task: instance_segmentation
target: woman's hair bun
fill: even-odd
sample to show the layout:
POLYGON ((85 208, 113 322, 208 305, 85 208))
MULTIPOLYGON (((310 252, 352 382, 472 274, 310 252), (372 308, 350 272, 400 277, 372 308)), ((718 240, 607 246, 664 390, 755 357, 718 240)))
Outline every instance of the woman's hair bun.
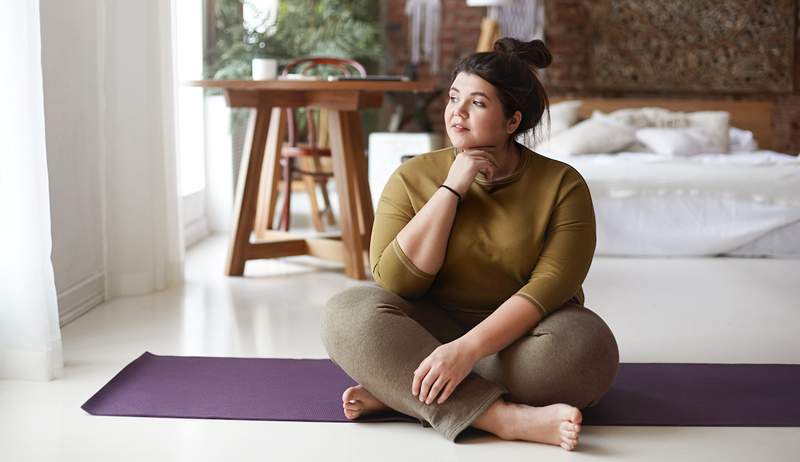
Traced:
POLYGON ((509 37, 503 37, 494 42, 494 51, 509 54, 519 58, 540 69, 545 68, 551 64, 552 60, 552 56, 542 40, 536 39, 529 42, 522 41, 509 37))

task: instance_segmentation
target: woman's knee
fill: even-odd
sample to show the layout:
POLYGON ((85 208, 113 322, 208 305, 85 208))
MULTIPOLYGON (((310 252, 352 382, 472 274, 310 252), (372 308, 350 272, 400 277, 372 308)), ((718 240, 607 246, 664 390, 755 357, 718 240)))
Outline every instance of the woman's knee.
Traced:
POLYGON ((554 313, 543 321, 542 326, 554 335, 558 347, 573 354, 566 355, 569 359, 582 364, 599 362, 606 365, 613 365, 618 362, 618 346, 615 338, 610 328, 601 317, 591 310, 585 307, 568 307, 554 313))
POLYGON ((543 319, 526 341, 533 342, 529 346, 541 356, 540 361, 545 358, 550 363, 546 367, 549 377, 546 379, 534 377, 541 375, 543 369, 541 365, 533 368, 522 367, 532 376, 527 380, 518 380, 520 386, 532 379, 538 386, 528 389, 519 390, 518 394, 537 401, 538 405, 542 404, 542 400, 563 402, 582 408, 593 404, 608 391, 614 380, 618 369, 619 357, 617 344, 613 334, 605 322, 594 312, 584 307, 563 308, 543 319))
POLYGON ((348 288, 333 295, 326 303, 323 311, 322 320, 323 330, 327 327, 331 327, 338 323, 336 322, 343 319, 350 321, 368 306, 372 297, 373 287, 369 286, 357 286, 348 288))
POLYGON ((321 334, 324 341, 332 340, 341 335, 351 335, 355 331, 362 331, 363 325, 376 312, 376 307, 383 303, 391 303, 395 295, 376 285, 354 286, 337 293, 328 300, 322 313, 321 326, 321 334))
POLYGON ((588 308, 580 307, 564 313, 566 324, 570 327, 561 330, 556 336, 558 346, 564 353, 564 360, 570 363, 570 369, 574 371, 577 396, 575 406, 584 407, 595 404, 608 390, 612 385, 617 373, 619 365, 619 356, 618 345, 612 331, 602 318, 588 308))

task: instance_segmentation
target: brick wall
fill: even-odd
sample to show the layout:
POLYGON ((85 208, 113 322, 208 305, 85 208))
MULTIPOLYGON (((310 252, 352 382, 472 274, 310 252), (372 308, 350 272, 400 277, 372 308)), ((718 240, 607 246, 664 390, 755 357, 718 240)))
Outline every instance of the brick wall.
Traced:
MULTIPOLYGON (((428 64, 424 63, 417 69, 421 78, 435 77, 441 86, 449 85, 449 73, 460 58, 474 52, 480 32, 480 23, 485 14, 486 8, 466 7, 466 0, 442 0, 442 11, 440 37, 440 69, 436 76, 432 76, 428 64)), ((387 49, 388 53, 387 72, 391 74, 403 74, 409 61, 409 53, 408 18, 405 13, 405 0, 387 0, 386 17, 387 49)), ((447 94, 443 93, 428 106, 428 115, 436 132, 444 133, 443 110, 446 103, 447 94)), ((420 128, 411 126, 411 131, 420 128)))
POLYGON ((778 151, 800 154, 800 0, 796 4, 795 37, 794 82, 794 90, 792 95, 788 95, 784 98, 779 98, 773 117, 775 136, 779 146, 778 151))
MULTIPOLYGON (((696 92, 652 91, 642 92, 599 90, 591 88, 589 51, 592 38, 587 0, 546 0, 546 42, 554 57, 553 63, 544 73, 545 85, 550 96, 579 96, 638 97, 647 96, 679 98, 705 96, 696 92)), ((442 0, 442 20, 440 36, 441 50, 440 72, 433 77, 444 87, 449 83, 449 72, 460 58, 474 51, 480 32, 480 22, 485 13, 485 8, 466 7, 466 0, 442 0)), ((775 105, 773 117, 775 150, 797 154, 800 150, 800 26, 800 0, 796 0, 795 10, 794 53, 794 87, 791 93, 770 94, 766 97, 774 99, 775 105)), ((408 20, 404 12, 405 0, 386 0, 385 16, 388 47, 388 61, 385 66, 388 73, 403 73, 408 62, 408 20)), ((443 111, 446 100, 446 93, 442 93, 427 109, 435 131, 444 132, 443 111)), ((763 99, 766 95, 755 93, 751 94, 716 92, 713 97, 745 99, 763 99)), ((424 65, 419 69, 420 77, 431 77, 430 69, 424 65)), ((408 127, 412 131, 418 127, 408 127)))

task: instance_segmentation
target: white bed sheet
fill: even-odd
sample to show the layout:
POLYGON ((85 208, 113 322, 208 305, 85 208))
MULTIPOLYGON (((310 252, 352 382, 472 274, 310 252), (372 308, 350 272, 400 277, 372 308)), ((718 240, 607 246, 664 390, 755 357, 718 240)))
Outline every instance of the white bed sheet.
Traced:
POLYGON ((670 158, 650 153, 620 153, 554 157, 575 167, 586 180, 592 194, 597 220, 597 255, 634 256, 704 256, 722 255, 800 258, 800 158, 772 151, 762 151, 748 153, 712 154, 670 158))

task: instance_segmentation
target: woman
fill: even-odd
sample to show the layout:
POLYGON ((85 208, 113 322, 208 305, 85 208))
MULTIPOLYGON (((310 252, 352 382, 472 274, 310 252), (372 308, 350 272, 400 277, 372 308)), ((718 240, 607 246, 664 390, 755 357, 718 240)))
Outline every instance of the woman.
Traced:
POLYGON ((579 409, 596 404, 612 385, 618 369, 618 350, 614 336, 603 320, 585 306, 581 285, 589 269, 595 248, 595 218, 589 189, 580 174, 569 165, 537 154, 514 140, 539 124, 548 107, 547 96, 533 69, 549 66, 552 57, 541 40, 525 43, 506 37, 495 42, 494 51, 471 54, 455 67, 444 117, 452 147, 419 155, 402 164, 389 179, 378 204, 370 245, 370 262, 376 284, 354 287, 335 295, 328 303, 322 321, 322 340, 332 360, 360 384, 343 391, 343 409, 348 419, 390 408, 417 418, 423 426, 431 426, 452 442, 469 425, 492 433, 504 439, 542 442, 573 450, 577 445, 582 415, 579 409))

